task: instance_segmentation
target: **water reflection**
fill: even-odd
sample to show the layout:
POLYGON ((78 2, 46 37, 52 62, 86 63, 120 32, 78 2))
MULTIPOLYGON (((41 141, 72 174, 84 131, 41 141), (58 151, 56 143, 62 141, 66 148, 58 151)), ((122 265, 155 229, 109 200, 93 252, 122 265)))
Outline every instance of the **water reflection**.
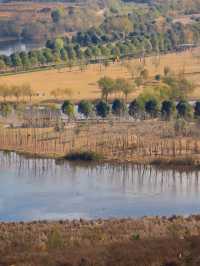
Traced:
POLYGON ((1 184, 0 191, 0 220, 23 220, 65 218, 77 218, 81 217, 85 218, 137 216, 152 215, 162 215, 198 213, 200 210, 199 171, 186 172, 181 172, 174 170, 162 170, 149 166, 125 164, 83 164, 71 163, 64 161, 57 161, 49 159, 42 159, 26 158, 15 153, 0 152, 0 180, 1 184))

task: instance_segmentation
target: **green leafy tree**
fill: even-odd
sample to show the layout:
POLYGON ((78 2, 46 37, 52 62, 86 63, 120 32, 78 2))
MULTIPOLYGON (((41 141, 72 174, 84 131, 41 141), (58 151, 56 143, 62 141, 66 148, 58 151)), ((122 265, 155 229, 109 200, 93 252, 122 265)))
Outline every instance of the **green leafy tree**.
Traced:
POLYGON ((187 101, 183 100, 179 102, 176 107, 177 113, 178 113, 178 117, 183 118, 187 118, 191 116, 191 110, 192 112, 191 106, 187 101))
POLYGON ((76 54, 75 50, 73 46, 68 46, 67 49, 68 56, 69 60, 74 61, 76 60, 76 54))
POLYGON ((172 116, 175 110, 175 106, 173 102, 169 100, 164 101, 162 102, 161 111, 161 115, 163 119, 169 120, 172 116))
POLYGON ((69 118, 73 118, 75 114, 75 107, 73 103, 71 101, 67 100, 65 101, 63 102, 65 103, 63 103, 61 108, 63 113, 65 113, 69 118))
POLYGON ((84 100, 82 100, 78 105, 78 112, 82 114, 87 117, 90 117, 88 116, 92 113, 93 107, 92 103, 88 101, 84 100))
POLYGON ((93 55, 91 47, 88 47, 85 51, 85 56, 86 58, 91 59, 93 55))
POLYGON ((124 95, 126 103, 127 103, 128 98, 129 94, 130 94, 134 91, 135 87, 135 85, 128 81, 126 81, 123 88, 122 87, 122 91, 124 95))
POLYGON ((17 54, 12 54, 11 57, 12 64, 15 68, 16 67, 22 66, 22 62, 20 57, 19 54, 15 53, 17 54))
POLYGON ((12 112, 12 110, 13 110, 11 105, 6 103, 2 103, 4 104, 1 104, 1 113, 3 117, 5 117, 9 116, 12 112))
POLYGON ((132 101, 129 105, 128 111, 129 115, 133 117, 137 117, 141 110, 140 104, 137 99, 136 99, 132 101))
POLYGON ((124 101, 119 99, 115 99, 112 104, 112 113, 115 115, 120 116, 125 114, 126 110, 127 110, 126 105, 124 101))
POLYGON ((56 23, 60 22, 60 21, 62 17, 62 11, 60 9, 56 9, 51 12, 51 17, 54 23, 56 23))
POLYGON ((47 63, 49 63, 53 62, 53 57, 52 50, 48 48, 46 48, 43 50, 43 54, 45 58, 47 63))
POLYGON ((147 113, 152 117, 156 117, 156 116, 158 113, 158 103, 156 99, 150 99, 152 100, 148 100, 145 104, 145 109, 146 113, 147 113))
POLYGON ((197 119, 198 118, 200 117, 200 101, 198 101, 195 103, 194 110, 194 115, 197 119))
POLYGON ((6 68, 6 64, 4 60, 2 59, 0 59, 0 71, 5 69, 6 68))
POLYGON ((108 115, 110 111, 110 107, 109 107, 108 103, 102 100, 100 101, 96 104, 96 111, 97 115, 103 118, 107 117, 107 115, 108 115))
POLYGON ((62 38, 57 38, 55 41, 54 45, 56 50, 62 50, 60 49, 64 48, 64 42, 62 38))
POLYGON ((68 57, 67 51, 63 48, 60 50, 60 56, 63 61, 68 61, 69 58, 68 57))
POLYGON ((112 79, 108 77, 105 77, 101 78, 98 82, 99 87, 101 91, 102 98, 105 99, 106 103, 108 100, 108 96, 113 93, 114 87, 114 83, 113 79, 112 79))

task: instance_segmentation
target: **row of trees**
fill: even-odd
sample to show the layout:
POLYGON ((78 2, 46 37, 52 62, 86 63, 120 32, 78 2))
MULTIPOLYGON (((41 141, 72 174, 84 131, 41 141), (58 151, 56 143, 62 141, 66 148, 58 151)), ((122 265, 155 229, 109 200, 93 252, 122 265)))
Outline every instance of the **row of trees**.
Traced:
POLYGON ((11 97, 15 97, 16 101, 18 102, 20 98, 24 98, 23 99, 27 98, 31 101, 33 95, 34 97, 34 93, 30 85, 28 84, 23 84, 19 86, 17 85, 9 86, 5 84, 0 84, 0 97, 2 97, 6 103, 7 98, 11 97))
MULTIPOLYGON (((97 101, 95 104, 89 101, 83 100, 78 104, 78 112, 83 115, 87 118, 91 117, 95 115, 104 118, 111 114, 120 117, 128 115, 136 119, 140 119, 153 118, 160 117, 165 120, 169 120, 172 118, 178 117, 186 119, 193 118, 200 118, 200 101, 197 101, 193 107, 187 100, 182 100, 177 103, 170 100, 166 100, 160 103, 154 99, 148 100, 142 104, 138 99, 133 100, 128 106, 123 99, 116 99, 110 104, 103 100, 97 101)), ((62 112, 66 114, 71 118, 75 118, 75 106, 72 102, 67 100, 63 102, 62 108, 62 112)))
POLYGON ((130 81, 123 78, 119 78, 115 80, 109 77, 106 77, 106 76, 100 79, 99 78, 98 84, 101 91, 102 97, 107 103, 108 101, 108 96, 114 94, 120 94, 124 95, 125 101, 126 102, 129 95, 130 94, 133 92, 136 86, 133 82, 130 81))
POLYGON ((0 55, 0 70, 3 71, 9 67, 21 69, 30 69, 30 68, 43 66, 55 64, 66 64, 70 67, 76 64, 83 66, 93 62, 98 62, 102 63, 106 66, 108 65, 110 60, 114 60, 125 57, 134 57, 141 56, 145 53, 153 52, 152 46, 149 42, 145 45, 142 41, 135 42, 135 40, 131 41, 119 41, 115 43, 93 44, 87 47, 82 47, 78 44, 68 43, 70 44, 65 44, 63 40, 59 38, 53 42, 47 43, 47 47, 42 49, 30 51, 31 52, 23 52, 15 53, 10 56, 0 55))

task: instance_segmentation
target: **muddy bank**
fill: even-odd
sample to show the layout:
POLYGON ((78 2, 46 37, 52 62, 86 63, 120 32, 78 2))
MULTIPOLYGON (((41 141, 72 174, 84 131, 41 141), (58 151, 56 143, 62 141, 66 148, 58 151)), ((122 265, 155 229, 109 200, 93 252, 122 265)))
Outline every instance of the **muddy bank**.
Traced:
POLYGON ((152 156, 133 156, 127 159, 123 157, 119 158, 105 157, 105 155, 97 154, 88 152, 80 153, 77 152, 73 154, 55 153, 48 153, 34 152, 26 150, 18 149, 20 148, 12 149, 7 148, 5 149, 0 149, 0 151, 7 152, 14 152, 27 158, 55 159, 56 160, 66 160, 75 162, 100 163, 113 163, 111 164, 119 163, 148 165, 152 165, 160 169, 174 169, 182 171, 187 171, 200 170, 200 155, 180 156, 170 156, 172 157, 166 156, 160 157, 152 156))
POLYGON ((86 266, 93 265, 111 265, 165 266, 192 265, 199 265, 200 259, 199 249, 200 249, 200 215, 186 218, 174 216, 170 218, 161 217, 147 217, 140 219, 117 219, 89 221, 81 220, 51 222, 47 221, 24 223, 0 223, 0 265, 68 265, 86 266))

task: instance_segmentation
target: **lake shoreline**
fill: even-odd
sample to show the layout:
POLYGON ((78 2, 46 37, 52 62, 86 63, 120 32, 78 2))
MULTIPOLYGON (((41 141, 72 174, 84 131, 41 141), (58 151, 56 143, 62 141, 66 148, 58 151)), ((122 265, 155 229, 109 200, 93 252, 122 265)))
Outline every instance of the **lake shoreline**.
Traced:
POLYGON ((17 149, 13 149, 6 148, 8 149, 0 149, 0 151, 5 152, 13 152, 26 158, 43 159, 64 160, 75 163, 77 162, 101 164, 105 163, 116 164, 120 163, 121 164, 145 165, 150 165, 155 167, 156 168, 165 170, 170 169, 172 169, 182 171, 191 171, 200 170, 200 165, 199 160, 200 158, 196 156, 173 156, 169 157, 165 156, 157 158, 152 156, 135 156, 131 159, 127 160, 128 159, 118 159, 106 158, 100 155, 99 154, 99 159, 83 160, 73 160, 67 159, 67 158, 66 154, 52 153, 48 153, 44 154, 44 153, 34 152, 17 149))

